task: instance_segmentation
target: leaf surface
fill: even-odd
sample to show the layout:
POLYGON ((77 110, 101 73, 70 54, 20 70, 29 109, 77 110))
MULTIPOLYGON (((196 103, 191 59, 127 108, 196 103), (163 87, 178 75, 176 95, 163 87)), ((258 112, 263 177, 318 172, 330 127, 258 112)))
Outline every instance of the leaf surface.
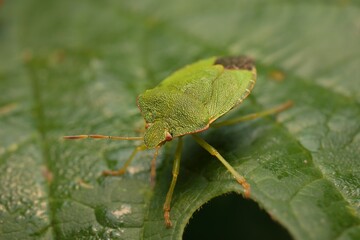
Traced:
POLYGON ((257 61, 258 79, 252 94, 241 106, 224 117, 229 118, 267 109, 289 100, 294 101, 294 107, 278 115, 236 125, 207 131, 201 135, 221 153, 251 184, 251 198, 286 229, 296 239, 360 239, 360 106, 360 57, 359 32, 360 12, 358 2, 337 1, 295 2, 278 0, 268 4, 261 1, 176 1, 172 3, 160 0, 142 1, 28 1, 24 2, 12 1, 0 2, 0 126, 0 239, 181 239, 186 225, 194 212, 214 197, 231 192, 242 193, 242 189, 219 162, 202 149, 189 137, 185 138, 180 174, 173 198, 171 215, 174 227, 169 229, 164 228, 162 207, 171 178, 171 170, 175 144, 168 144, 162 150, 158 159, 157 183, 154 189, 150 188, 149 180, 152 151, 144 151, 136 157, 127 174, 121 177, 101 177, 102 170, 121 168, 137 142, 81 141, 62 141, 62 135, 90 133, 131 136, 140 135, 144 123, 136 106, 136 96, 147 89, 153 87, 175 70, 199 59, 223 55, 249 55, 257 61))

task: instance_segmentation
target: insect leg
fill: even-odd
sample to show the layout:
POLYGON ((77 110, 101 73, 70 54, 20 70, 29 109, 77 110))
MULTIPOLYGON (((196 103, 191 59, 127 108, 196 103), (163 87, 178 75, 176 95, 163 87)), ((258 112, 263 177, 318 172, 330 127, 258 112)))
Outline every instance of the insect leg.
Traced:
POLYGON ((198 136, 194 134, 192 136, 196 141, 199 145, 200 145, 212 155, 216 157, 228 170, 235 178, 237 182, 243 186, 244 190, 245 197, 249 197, 250 195, 250 186, 247 182, 244 177, 239 174, 220 154, 218 151, 204 140, 198 136))
POLYGON ((155 152, 153 158, 151 162, 151 168, 150 177, 150 181, 151 187, 154 187, 155 186, 156 174, 156 161, 160 147, 162 146, 160 145, 155 148, 155 152))
POLYGON ((211 127, 216 127, 214 128, 225 126, 236 124, 240 122, 251 120, 269 115, 278 113, 283 111, 289 108, 293 105, 293 102, 292 101, 288 101, 283 104, 280 105, 270 109, 256 113, 251 114, 228 120, 216 123, 211 124, 211 127))
POLYGON ((109 170, 105 171, 103 171, 103 175, 108 176, 117 176, 121 175, 125 173, 128 167, 138 152, 141 151, 145 150, 148 148, 144 145, 139 145, 141 146, 136 147, 132 153, 129 158, 125 163, 122 168, 118 169, 120 170, 113 171, 109 170))
POLYGON ((168 228, 172 226, 172 224, 170 218, 170 206, 174 189, 176 184, 177 178, 179 172, 181 156, 182 149, 183 145, 181 136, 179 138, 177 148, 176 150, 174 162, 172 172, 172 179, 171 184, 167 193, 165 202, 163 207, 164 213, 165 224, 168 228))

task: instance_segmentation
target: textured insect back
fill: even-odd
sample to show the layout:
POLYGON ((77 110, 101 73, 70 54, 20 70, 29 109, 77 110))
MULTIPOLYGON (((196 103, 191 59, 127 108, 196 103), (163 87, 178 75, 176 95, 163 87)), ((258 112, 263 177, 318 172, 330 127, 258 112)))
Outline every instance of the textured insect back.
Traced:
POLYGON ((138 96, 138 104, 147 126, 144 137, 146 145, 150 144, 152 146, 161 139, 154 140, 149 138, 155 132, 161 132, 152 128, 154 125, 163 127, 162 137, 164 136, 163 132, 166 131, 174 137, 181 136, 207 127, 208 121, 208 113, 202 102, 197 99, 193 96, 183 92, 175 87, 162 84, 162 85, 146 91, 138 96))
POLYGON ((241 96, 233 107, 235 107, 241 103, 251 92, 256 82, 256 70, 253 59, 245 56, 240 56, 236 57, 224 57, 216 59, 215 64, 219 64, 223 66, 228 72, 232 72, 232 74, 236 75, 235 78, 242 82, 242 89, 239 91, 242 92, 241 96))
POLYGON ((216 77, 216 74, 209 72, 209 69, 215 64, 213 64, 216 59, 216 57, 200 60, 185 67, 178 70, 165 79, 158 87, 173 87, 178 88, 181 92, 181 90, 184 86, 187 88, 191 85, 200 78, 208 78, 212 79, 212 78, 216 77))
POLYGON ((233 108, 240 104, 248 95, 251 91, 256 81, 256 71, 252 59, 245 57, 225 57, 214 59, 213 66, 216 67, 221 68, 221 72, 213 82, 212 80, 212 88, 210 100, 205 103, 210 116, 210 122, 214 121, 218 118, 226 113, 233 108))
POLYGON ((227 70, 231 71, 232 70, 236 70, 231 72, 238 76, 235 77, 238 79, 244 79, 241 81, 247 82, 247 83, 246 87, 241 90, 245 90, 244 91, 234 107, 235 107, 241 103, 251 92, 256 82, 257 75, 255 65, 253 59, 245 56, 240 56, 236 57, 224 57, 216 59, 215 64, 219 64, 223 66, 227 70))

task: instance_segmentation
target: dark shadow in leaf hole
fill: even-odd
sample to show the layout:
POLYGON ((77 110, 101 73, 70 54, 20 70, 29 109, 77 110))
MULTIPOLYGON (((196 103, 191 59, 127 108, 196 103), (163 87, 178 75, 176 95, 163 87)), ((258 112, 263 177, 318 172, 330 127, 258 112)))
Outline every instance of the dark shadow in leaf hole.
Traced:
POLYGON ((199 239, 220 239, 224 240, 229 239, 248 239, 287 240, 292 238, 286 229, 284 228, 278 223, 271 219, 271 217, 254 202, 243 198, 239 194, 232 193, 215 198, 203 206, 199 211, 194 214, 186 228, 183 237, 184 240, 199 239))

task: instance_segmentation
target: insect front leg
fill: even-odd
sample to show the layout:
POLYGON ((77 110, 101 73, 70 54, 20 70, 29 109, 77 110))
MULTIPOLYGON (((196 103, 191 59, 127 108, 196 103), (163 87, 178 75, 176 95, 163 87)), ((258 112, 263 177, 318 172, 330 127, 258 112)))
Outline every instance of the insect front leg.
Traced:
POLYGON ((103 175, 108 176, 118 176, 124 174, 134 158, 135 158, 136 154, 140 151, 146 150, 148 148, 144 145, 139 145, 141 146, 136 147, 128 159, 123 166, 123 167, 118 170, 114 171, 109 170, 103 171, 103 175))
POLYGON ((178 141, 177 149, 176 150, 174 162, 172 172, 172 179, 170 187, 166 196, 166 199, 163 207, 164 213, 165 224, 168 228, 172 226, 172 224, 170 218, 170 211, 171 207, 170 206, 172 198, 178 175, 180 166, 181 155, 183 143, 182 142, 182 138, 180 137, 178 141))
POLYGON ((156 180, 156 161, 161 145, 160 145, 155 148, 155 152, 153 158, 151 162, 151 166, 150 179, 150 184, 152 188, 154 188, 156 180))
POLYGON ((239 184, 241 184, 244 189, 245 198, 250 196, 250 186, 247 182, 244 177, 239 174, 220 154, 215 148, 206 142, 206 141, 194 134, 192 136, 196 141, 199 145, 200 145, 212 155, 216 157, 228 170, 234 177, 239 184))

